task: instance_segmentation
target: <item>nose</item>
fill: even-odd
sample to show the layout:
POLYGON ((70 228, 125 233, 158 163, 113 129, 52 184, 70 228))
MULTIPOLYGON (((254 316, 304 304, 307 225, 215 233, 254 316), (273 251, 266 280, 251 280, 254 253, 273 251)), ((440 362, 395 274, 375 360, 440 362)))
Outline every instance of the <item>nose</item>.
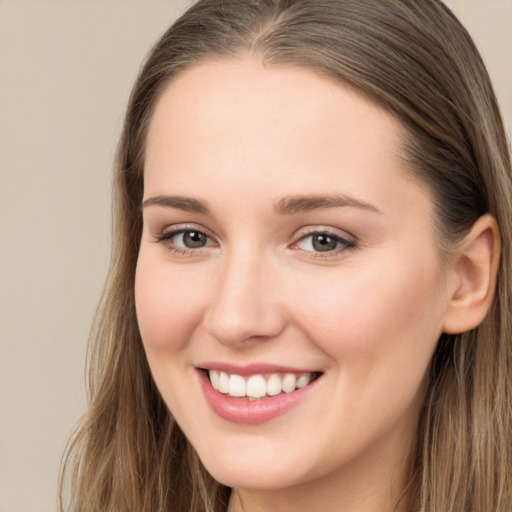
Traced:
POLYGON ((286 323, 286 316, 283 308, 280 303, 279 285, 274 278, 277 270, 260 258, 250 255, 233 254, 222 266, 216 282, 216 287, 203 319, 206 330, 222 344, 241 347, 247 347, 252 342, 272 339, 276 337, 284 330, 286 323))

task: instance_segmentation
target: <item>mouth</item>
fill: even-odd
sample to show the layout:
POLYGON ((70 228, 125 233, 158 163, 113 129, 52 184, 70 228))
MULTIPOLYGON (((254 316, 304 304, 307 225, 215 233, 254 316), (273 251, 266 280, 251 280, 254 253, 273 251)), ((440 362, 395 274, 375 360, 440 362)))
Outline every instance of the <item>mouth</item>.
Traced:
POLYGON ((257 373, 249 375, 241 375, 213 369, 203 369, 213 389, 230 398, 245 399, 249 401, 264 400, 280 395, 293 393, 293 392, 307 387, 321 376, 321 372, 275 372, 257 373))
POLYGON ((255 425, 269 422, 300 406, 313 393, 324 373, 320 371, 301 369, 265 364, 252 364, 244 366, 233 365, 226 363, 208 362, 197 367, 199 382, 205 398, 212 411, 218 416, 224 420, 242 425, 255 425))

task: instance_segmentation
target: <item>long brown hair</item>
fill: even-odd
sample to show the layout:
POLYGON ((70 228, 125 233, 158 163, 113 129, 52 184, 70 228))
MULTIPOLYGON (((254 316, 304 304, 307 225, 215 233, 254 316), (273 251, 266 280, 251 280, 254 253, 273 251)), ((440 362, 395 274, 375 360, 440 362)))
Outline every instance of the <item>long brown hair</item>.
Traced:
POLYGON ((138 331, 134 303, 134 276, 141 234, 141 209, 146 132, 155 104, 174 77, 202 61, 250 55, 271 66, 296 64, 348 84, 373 99, 401 121, 408 134, 403 144, 410 172, 428 186, 434 199, 439 244, 447 246, 461 239, 481 214, 491 213, 499 227, 502 249, 494 301, 482 325, 468 333, 442 336, 431 364, 426 398, 419 422, 409 509, 416 512, 510 512, 512 508, 512 243, 512 180, 509 148, 493 89, 483 63, 468 33, 440 0, 202 0, 193 5, 157 42, 142 68, 133 89, 118 150, 114 181, 113 252, 108 279, 91 335, 89 359, 89 408, 71 441, 63 471, 71 469, 71 508, 81 512, 136 511, 225 512, 229 490, 208 475, 164 404, 152 380, 138 331))

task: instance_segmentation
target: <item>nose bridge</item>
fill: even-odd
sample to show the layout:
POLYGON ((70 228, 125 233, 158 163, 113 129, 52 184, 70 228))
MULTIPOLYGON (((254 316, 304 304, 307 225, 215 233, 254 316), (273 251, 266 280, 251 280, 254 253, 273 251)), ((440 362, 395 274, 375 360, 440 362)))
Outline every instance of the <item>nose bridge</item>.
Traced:
POLYGON ((271 338, 279 334, 284 325, 284 319, 274 299, 275 295, 271 292, 272 282, 271 264, 265 256, 248 245, 232 251, 222 262, 212 299, 205 316, 206 329, 220 342, 233 345, 251 339, 271 338))

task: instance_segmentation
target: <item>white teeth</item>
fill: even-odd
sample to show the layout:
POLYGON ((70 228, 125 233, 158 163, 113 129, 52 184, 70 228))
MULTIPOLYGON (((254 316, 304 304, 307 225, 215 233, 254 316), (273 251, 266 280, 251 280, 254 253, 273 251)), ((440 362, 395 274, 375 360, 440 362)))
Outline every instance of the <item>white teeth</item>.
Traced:
POLYGON ((298 389, 303 388, 309 384, 311 380, 311 374, 309 373, 305 373, 307 374, 303 374, 297 379, 296 386, 298 389))
POLYGON ((215 371, 216 370, 211 370, 209 373, 210 379, 213 387, 218 390, 219 388, 219 372, 215 371))
POLYGON ((232 374, 229 378, 229 395, 236 397, 241 397, 246 396, 247 392, 247 387, 244 378, 236 374, 232 374))
POLYGON ((279 394, 282 390, 282 386, 280 377, 276 374, 272 374, 268 380, 266 384, 267 392, 268 395, 273 396, 279 394))
POLYGON ((282 392, 287 393, 306 387, 313 379, 313 373, 296 374, 292 373, 280 374, 275 373, 268 375, 266 380, 264 375, 258 374, 249 377, 245 377, 235 374, 229 374, 225 372, 213 370, 209 370, 209 376, 212 387, 223 394, 228 394, 234 397, 247 397, 251 400, 255 400, 267 396, 275 396, 282 392))
POLYGON ((265 379, 260 375, 254 375, 249 378, 247 382, 247 397, 257 398, 265 396, 267 394, 266 385, 265 379))
POLYGON ((218 386, 218 390, 222 393, 227 394, 229 391, 229 375, 224 372, 220 372, 218 386))
POLYGON ((296 384, 296 377, 295 375, 291 373, 286 373, 282 382, 282 389, 285 393, 289 393, 295 390, 296 384))

